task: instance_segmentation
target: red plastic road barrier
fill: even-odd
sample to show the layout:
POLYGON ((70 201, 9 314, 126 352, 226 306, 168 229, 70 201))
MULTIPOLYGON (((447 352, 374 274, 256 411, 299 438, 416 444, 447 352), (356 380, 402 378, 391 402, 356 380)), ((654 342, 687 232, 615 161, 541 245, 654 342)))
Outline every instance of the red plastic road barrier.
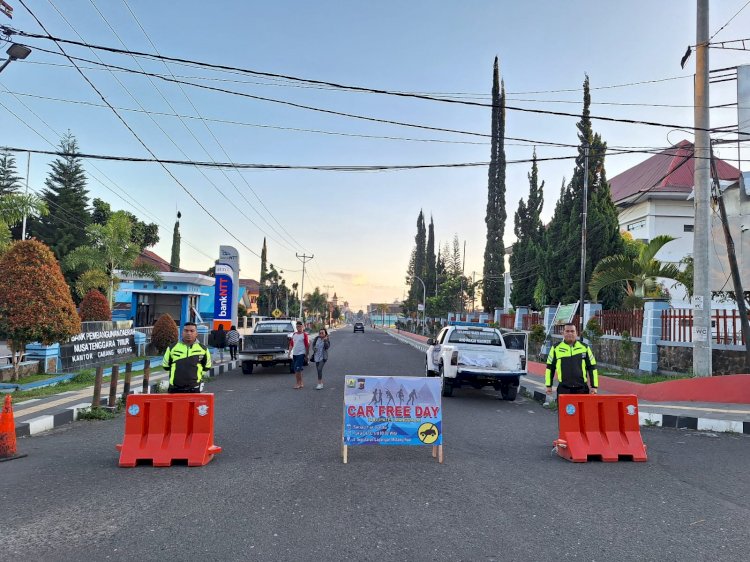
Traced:
POLYGON ((10 394, 6 394, 3 407, 0 413, 0 461, 5 461, 25 457, 25 454, 17 455, 16 448, 16 438, 14 416, 12 406, 12 399, 10 394))
POLYGON ((123 443, 115 446, 120 452, 119 467, 135 467, 138 461, 152 461, 153 466, 170 466, 174 460, 186 460, 189 466, 202 466, 210 462, 215 454, 221 452, 221 447, 213 445, 214 435, 214 394, 135 394, 127 396, 126 409, 125 432, 123 443))
POLYGON ((559 429, 559 437, 554 443, 558 455, 573 462, 587 462, 590 457, 597 457, 606 462, 616 462, 622 457, 628 457, 635 461, 647 461, 646 449, 640 433, 637 397, 633 395, 577 395, 565 394, 559 396, 558 403, 559 429))

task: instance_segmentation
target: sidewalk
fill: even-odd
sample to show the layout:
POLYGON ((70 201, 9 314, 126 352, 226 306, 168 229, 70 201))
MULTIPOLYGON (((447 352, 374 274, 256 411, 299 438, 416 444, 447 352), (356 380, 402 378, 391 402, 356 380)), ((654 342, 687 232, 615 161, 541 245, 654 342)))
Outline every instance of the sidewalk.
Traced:
MULTIPOLYGON (((74 421, 78 418, 78 411, 91 407, 94 385, 80 390, 64 392, 38 399, 31 399, 13 404, 16 429, 16 436, 21 437, 33 435, 56 428, 74 421)), ((214 377, 237 368, 241 362, 238 360, 215 364, 206 374, 210 377, 214 377)), ((167 379, 167 373, 157 365, 152 371, 149 381, 151 387, 167 379)), ((131 393, 142 393, 143 375, 133 376, 131 383, 131 393)), ((109 396, 110 382, 102 383, 101 394, 101 404, 106 406, 109 396)), ((121 373, 117 391, 118 398, 122 396, 124 381, 121 373)))
MULTIPOLYGON (((678 381, 666 383, 656 383, 667 389, 657 393, 650 393, 661 397, 657 400, 646 400, 639 397, 639 420, 642 425, 658 425, 664 427, 750 434, 750 403, 738 403, 738 399, 744 400, 745 393, 750 386, 750 375, 730 375, 733 383, 739 386, 741 398, 736 393, 730 396, 733 402, 721 401, 720 397, 714 394, 711 401, 683 401, 670 398, 670 391, 674 397, 687 394, 681 387, 696 384, 696 379, 685 379, 685 384, 678 381), (747 377, 747 384, 744 379, 738 377, 747 377)), ((528 362, 528 375, 521 378, 520 389, 539 402, 544 403, 546 399, 544 379, 545 364, 536 362, 528 362)), ((654 387, 654 385, 640 385, 634 382, 625 387, 624 382, 608 377, 601 377, 600 390, 603 394, 623 393, 625 389, 640 387, 654 387)), ((388 329, 384 329, 390 335, 424 352, 429 348, 426 344, 427 338, 420 335, 388 329)), ((711 377, 719 384, 730 379, 723 377, 711 377)))

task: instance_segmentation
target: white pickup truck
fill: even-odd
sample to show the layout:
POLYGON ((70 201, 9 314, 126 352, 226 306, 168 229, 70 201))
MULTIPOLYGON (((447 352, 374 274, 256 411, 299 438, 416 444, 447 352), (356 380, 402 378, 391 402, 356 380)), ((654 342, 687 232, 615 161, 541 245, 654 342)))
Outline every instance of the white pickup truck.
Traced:
POLYGON ((500 391, 503 399, 513 401, 516 397, 521 375, 527 374, 527 333, 517 332, 503 334, 497 329, 484 324, 470 323, 454 323, 440 331, 436 338, 428 340, 425 372, 426 376, 440 376, 442 380, 442 396, 452 396, 454 389, 463 386, 470 386, 477 389, 488 386, 500 391))

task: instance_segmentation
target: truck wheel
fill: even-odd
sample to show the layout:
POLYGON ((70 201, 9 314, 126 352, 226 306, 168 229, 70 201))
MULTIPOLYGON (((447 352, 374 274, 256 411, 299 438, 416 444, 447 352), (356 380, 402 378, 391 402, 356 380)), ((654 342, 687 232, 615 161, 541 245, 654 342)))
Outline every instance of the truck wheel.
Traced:
POLYGON ((510 384, 501 386, 501 392, 503 400, 510 401, 514 401, 517 396, 518 387, 510 384))
POLYGON ((253 372, 253 363, 250 361, 243 361, 241 365, 243 374, 252 374, 253 372))
POLYGON ((427 357, 425 360, 425 376, 428 377, 434 377, 436 373, 432 370, 431 371, 428 367, 427 357))
POLYGON ((452 397, 454 388, 452 383, 446 380, 444 376, 444 371, 442 363, 439 366, 439 376, 441 377, 442 387, 442 396, 447 397, 452 397))

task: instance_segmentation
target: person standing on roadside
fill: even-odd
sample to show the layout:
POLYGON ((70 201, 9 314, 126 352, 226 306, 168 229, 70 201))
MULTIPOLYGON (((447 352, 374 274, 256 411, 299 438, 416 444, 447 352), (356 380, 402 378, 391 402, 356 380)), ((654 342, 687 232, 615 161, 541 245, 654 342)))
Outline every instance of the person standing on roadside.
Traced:
POLYGON ((318 383, 315 389, 319 390, 323 389, 323 369, 328 357, 328 350, 330 347, 330 342, 327 330, 323 327, 314 339, 312 345, 312 352, 310 358, 310 360, 315 362, 317 371, 317 379, 318 383))
POLYGON ((230 352, 230 360, 237 360, 238 345, 241 338, 240 334, 237 330, 235 325, 232 325, 226 336, 226 342, 230 352))
POLYGON ((201 393, 203 385, 202 381, 204 372, 211 368, 211 356, 209 350, 197 341, 197 327, 195 323, 188 322, 183 325, 182 341, 168 347, 163 356, 162 366, 169 374, 169 393, 201 393))
POLYGON ((304 331, 302 321, 296 322, 296 331, 289 336, 289 353, 292 360, 293 368, 295 375, 296 383, 293 389, 299 389, 303 388, 303 376, 304 362, 310 346, 308 336, 304 331))
POLYGON ((546 393, 551 396, 555 374, 558 380, 557 395, 565 394, 597 394, 598 382, 598 371, 593 353, 587 345, 577 339, 577 329, 574 323, 566 323, 563 328, 563 341, 553 346, 548 355, 545 377, 546 393))

